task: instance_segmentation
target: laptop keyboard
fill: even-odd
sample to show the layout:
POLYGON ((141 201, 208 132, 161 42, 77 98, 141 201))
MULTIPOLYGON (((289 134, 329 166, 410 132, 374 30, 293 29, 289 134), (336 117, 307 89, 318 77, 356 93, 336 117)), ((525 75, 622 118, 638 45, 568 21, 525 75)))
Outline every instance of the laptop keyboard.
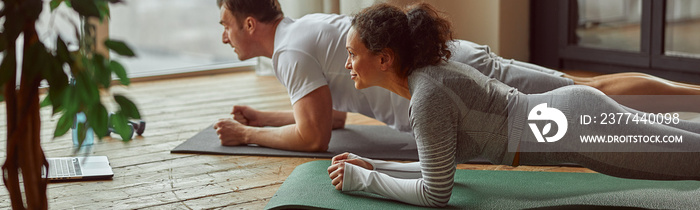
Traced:
MULTIPOLYGON (((48 159, 49 165, 49 177, 62 177, 79 176, 83 175, 79 163, 78 158, 59 158, 57 159, 48 159)), ((42 172, 42 176, 44 175, 42 172)), ((41 171, 44 172, 44 170, 41 171)))

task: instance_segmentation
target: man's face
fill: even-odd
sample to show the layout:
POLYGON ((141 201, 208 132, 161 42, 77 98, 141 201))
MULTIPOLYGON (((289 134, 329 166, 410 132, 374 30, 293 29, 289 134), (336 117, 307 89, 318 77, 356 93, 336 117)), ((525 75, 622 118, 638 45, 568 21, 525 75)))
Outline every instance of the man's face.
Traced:
POLYGON ((254 57, 250 55, 250 37, 244 27, 239 22, 235 16, 227 9, 225 5, 222 5, 220 11, 220 18, 221 16, 220 24, 224 27, 224 31, 222 35, 222 42, 231 46, 237 54, 240 60, 245 60, 254 57))

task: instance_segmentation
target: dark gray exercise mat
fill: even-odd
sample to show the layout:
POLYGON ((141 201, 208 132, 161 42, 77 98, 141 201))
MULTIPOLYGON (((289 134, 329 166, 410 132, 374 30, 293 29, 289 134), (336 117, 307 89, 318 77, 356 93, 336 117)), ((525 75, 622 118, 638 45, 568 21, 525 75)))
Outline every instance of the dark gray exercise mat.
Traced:
POLYGON ((417 148, 414 138, 409 134, 399 132, 387 126, 353 125, 346 125, 344 129, 333 130, 331 139, 328 151, 315 153, 309 152, 302 152, 288 151, 256 146, 233 146, 235 147, 222 146, 215 131, 212 126, 205 129, 172 150, 171 153, 221 154, 228 155, 252 155, 275 156, 302 157, 314 157, 329 158, 344 152, 351 152, 364 157, 370 158, 396 160, 418 160, 417 148))
MULTIPOLYGON (((457 170, 455 176, 455 183, 447 209, 643 209, 698 209, 700 205, 700 181, 658 181, 625 179, 594 173, 537 172, 521 171, 457 170)), ((334 189, 327 172, 330 161, 324 160, 310 162, 297 166, 264 208, 267 209, 422 209, 424 208, 386 199, 376 195, 363 192, 343 193, 334 189)))

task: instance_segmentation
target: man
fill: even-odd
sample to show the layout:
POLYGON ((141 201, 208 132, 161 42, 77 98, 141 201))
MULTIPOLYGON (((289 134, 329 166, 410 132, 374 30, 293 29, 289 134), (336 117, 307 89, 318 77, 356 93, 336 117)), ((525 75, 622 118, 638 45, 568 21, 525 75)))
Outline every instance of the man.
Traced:
POLYGON ((323 151, 327 150, 332 128, 344 128, 346 113, 332 109, 357 112, 392 124, 394 109, 407 110, 407 103, 398 104, 402 106, 382 107, 382 110, 371 110, 371 106, 386 97, 394 98, 398 101, 399 97, 379 88, 368 91, 355 91, 348 72, 343 68, 347 56, 345 50, 345 36, 350 25, 349 18, 337 15, 312 15, 296 20, 285 18, 277 1, 242 0, 218 1, 221 11, 221 23, 224 27, 223 42, 232 46, 241 60, 259 56, 271 57, 277 78, 287 87, 293 106, 293 112, 261 112, 245 106, 234 106, 234 119, 221 120, 214 125, 223 145, 257 144, 262 146, 288 150, 305 151, 323 151), (339 92, 337 97, 332 97, 332 92, 339 92), (258 126, 276 126, 263 128, 258 126))
MULTIPOLYGON (((345 47, 346 36, 350 26, 351 18, 343 15, 323 14, 311 14, 295 20, 284 17, 279 4, 276 0, 218 0, 221 18, 220 22, 225 28, 222 38, 223 43, 231 45, 241 61, 261 55, 272 59, 274 73, 281 83, 287 88, 293 108, 291 112, 262 112, 246 106, 234 106, 232 119, 219 120, 214 126, 223 145, 229 146, 251 144, 280 149, 300 151, 327 151, 332 129, 344 128, 346 112, 359 113, 383 122, 395 129, 406 132, 410 131, 408 116, 408 101, 384 89, 375 87, 356 91, 349 70, 344 69, 347 53, 345 47)), ((540 93, 566 85, 583 84, 593 86, 604 92, 620 90, 619 86, 628 83, 620 82, 620 77, 587 78, 583 79, 569 76, 559 72, 530 64, 500 58, 491 52, 487 46, 479 45, 466 41, 458 41, 454 43, 452 60, 468 64, 485 74, 516 88, 525 93, 540 93)), ((642 78, 644 87, 650 88, 646 79, 634 74, 632 80, 642 78)), ((631 90, 638 90, 633 81, 631 90)), ((663 89, 653 86, 653 90, 663 89)))

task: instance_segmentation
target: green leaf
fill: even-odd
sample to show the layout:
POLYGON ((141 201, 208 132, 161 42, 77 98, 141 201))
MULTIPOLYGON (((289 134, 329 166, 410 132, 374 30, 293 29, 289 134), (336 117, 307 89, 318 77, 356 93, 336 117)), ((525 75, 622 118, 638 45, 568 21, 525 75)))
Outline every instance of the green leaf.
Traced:
POLYGON ((80 14, 81 16, 92 17, 98 17, 101 21, 100 13, 94 1, 92 0, 71 0, 70 2, 74 10, 80 14))
POLYGON ((100 19, 102 23, 103 17, 110 17, 110 13, 109 6, 108 2, 104 0, 101 0, 96 2, 96 5, 100 13, 100 19))
POLYGON ((108 129, 108 113, 105 107, 101 103, 94 106, 90 107, 86 113, 88 124, 100 138, 107 135, 108 129))
POLYGON ((50 74, 46 75, 46 79, 49 84, 48 95, 46 98, 50 99, 50 104, 52 107, 53 114, 60 112, 63 108, 63 101, 62 96, 68 86, 68 77, 64 71, 62 65, 57 58, 51 57, 52 62, 51 65, 51 69, 50 74))
POLYGON ((78 140, 78 148, 76 148, 76 151, 80 149, 82 146, 85 139, 87 135, 87 123, 79 123, 77 124, 78 140))
POLYGON ((50 5, 50 11, 52 12, 65 0, 51 0, 50 5))
POLYGON ((64 113, 77 113, 79 109, 79 106, 77 93, 76 88, 74 85, 69 85, 63 92, 60 96, 59 96, 62 102, 61 103, 64 110, 64 113))
POLYGON ((109 67, 113 73, 114 73, 120 78, 121 84, 128 86, 130 84, 130 80, 127 75, 125 68, 119 63, 116 61, 110 61, 109 66, 109 67))
POLYGON ((54 87, 50 85, 49 84, 50 87, 48 92, 49 92, 45 99, 43 100, 49 100, 48 105, 52 105, 52 115, 54 115, 65 109, 65 107, 63 107, 63 100, 62 95, 65 94, 66 87, 60 88, 54 87))
POLYGON ((91 80, 87 78, 89 76, 84 74, 79 74, 76 78, 76 86, 78 97, 81 101, 83 106, 91 106, 100 103, 100 98, 99 91, 96 85, 91 80))
POLYGON ((68 111, 63 113, 57 124, 57 125, 56 129, 54 133, 54 137, 57 137, 62 136, 70 129, 74 122, 74 120, 75 112, 68 112, 68 111))
POLYGON ((51 106, 52 105, 50 97, 49 98, 50 93, 41 101, 40 106, 42 108, 43 108, 47 106, 51 106))
POLYGON ((62 96, 65 90, 68 86, 68 77, 65 72, 62 65, 63 63, 59 61, 60 59, 52 55, 48 55, 49 61, 49 70, 44 76, 49 85, 47 97, 43 100, 49 100, 47 103, 52 106, 53 115, 59 112, 63 109, 63 100, 62 96))
POLYGON ((112 127, 114 128, 115 132, 121 136, 123 141, 127 141, 131 140, 132 134, 132 128, 129 124, 127 117, 120 111, 118 111, 111 116, 111 118, 110 122, 112 127))
POLYGON ((135 55, 134 53, 124 42, 115 40, 106 40, 104 44, 108 48, 123 56, 134 57, 135 55))
POLYGON ((72 63, 73 61, 73 57, 72 59, 71 54, 66 44, 61 38, 60 36, 58 37, 57 38, 57 42, 56 47, 57 45, 56 54, 58 55, 56 55, 62 63, 72 63))
MULTIPOLYGON (((46 50, 45 46, 40 42, 36 42, 29 47, 29 50, 24 51, 24 58, 33 58, 31 59, 23 59, 22 69, 23 73, 21 74, 25 74, 27 78, 32 78, 38 74, 42 74, 46 75, 49 73, 50 63, 49 57, 51 56, 46 50)), ((25 75, 23 75, 24 79, 25 75)))
POLYGON ((92 60, 92 65, 94 65, 94 79, 97 81, 101 83, 101 85, 105 88, 109 88, 111 84, 112 78, 112 73, 111 68, 107 67, 106 62, 103 56, 99 54, 95 54, 93 59, 92 60))
POLYGON ((33 71, 37 73, 41 73, 41 77, 44 78, 52 78, 53 75, 55 70, 55 59, 51 53, 46 50, 45 46, 41 43, 36 43, 36 56, 35 60, 39 62, 34 65, 34 69, 35 68, 33 71))
POLYGON ((138 109, 134 103, 124 96, 115 94, 114 98, 116 102, 120 105, 121 110, 120 111, 125 115, 123 116, 128 117, 134 119, 141 119, 141 117, 138 109))

